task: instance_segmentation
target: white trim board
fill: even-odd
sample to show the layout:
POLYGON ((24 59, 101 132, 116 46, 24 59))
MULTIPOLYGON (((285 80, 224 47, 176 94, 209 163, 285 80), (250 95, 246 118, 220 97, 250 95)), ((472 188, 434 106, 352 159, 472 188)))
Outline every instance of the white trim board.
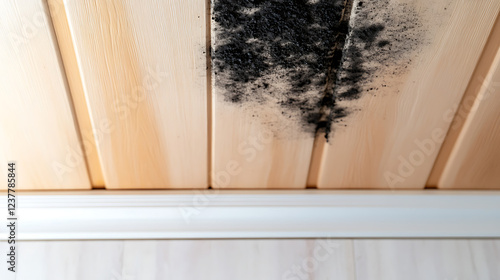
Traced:
MULTIPOLYGON (((81 192, 55 192, 17 193, 18 240, 59 240, 126 239, 184 239, 207 238, 425 238, 500 237, 500 191, 449 191, 433 190, 411 191, 333 191, 317 190, 283 191, 120 191, 93 190, 81 192)), ((6 211, 6 195, 0 197, 0 211, 6 211)), ((1 240, 6 240, 7 227, 1 226, 1 240)))

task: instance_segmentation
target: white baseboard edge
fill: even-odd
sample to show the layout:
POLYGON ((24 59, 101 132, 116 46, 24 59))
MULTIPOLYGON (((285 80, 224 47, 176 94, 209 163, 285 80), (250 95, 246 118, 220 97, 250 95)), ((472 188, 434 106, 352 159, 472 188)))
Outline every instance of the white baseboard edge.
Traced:
MULTIPOLYGON (((443 191, 439 190, 405 191, 328 191, 316 190, 282 191, 117 191, 94 190, 85 192, 61 192, 17 193, 17 240, 168 239, 239 238, 500 238, 500 191, 443 191)), ((7 213, 7 198, 4 194, 0 199, 0 211, 7 213)), ((1 240, 6 240, 9 233, 7 226, 1 226, 1 240)))

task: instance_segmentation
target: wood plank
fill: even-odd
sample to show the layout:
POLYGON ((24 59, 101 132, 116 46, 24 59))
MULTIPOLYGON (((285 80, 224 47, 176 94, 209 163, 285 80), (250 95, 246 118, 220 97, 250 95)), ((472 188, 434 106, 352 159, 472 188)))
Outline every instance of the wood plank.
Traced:
POLYGON ((355 251, 354 258, 356 262, 356 276, 360 279, 408 280, 431 279, 453 280, 458 279, 498 279, 500 275, 500 270, 497 264, 500 259, 500 240, 496 239, 357 239, 352 242, 355 251))
POLYGON ((128 0, 88 1, 64 1, 69 24, 94 130, 98 131, 96 140, 102 166, 106 188, 204 188, 208 186, 207 155, 207 111, 205 2, 201 0, 178 1, 170 0, 128 0))
POLYGON ((480 91, 473 103, 469 113, 457 138, 444 169, 437 186, 444 189, 500 189, 500 110, 500 49, 497 49, 497 53, 490 71, 487 76, 483 79, 480 91))
POLYGON ((469 1, 451 1, 411 0, 407 1, 386 0, 382 1, 355 1, 356 12, 351 16, 351 31, 336 89, 335 110, 332 117, 334 121, 328 143, 324 148, 318 182, 318 188, 423 188, 427 179, 451 121, 447 116, 454 113, 463 95, 500 10, 500 2, 495 0, 469 1))
MULTIPOLYGON (((468 118, 474 103, 481 90, 485 90, 482 87, 488 76, 490 80, 495 67, 494 63, 500 47, 500 17, 498 17, 482 55, 480 60, 477 65, 466 91, 458 108, 439 153, 431 173, 427 182, 427 186, 432 187, 437 187, 442 175, 444 169, 449 162, 450 155, 455 147, 457 140, 462 132, 464 124, 468 118)), ((450 115, 450 119, 454 116, 450 115)))
MULTIPOLYGON (((0 33, 3 37, 0 41, 0 58, 2 62, 0 69, 0 161, 2 182, 6 182, 7 161, 16 161, 18 176, 17 189, 90 189, 90 183, 73 112, 70 95, 66 84, 66 80, 46 3, 40 0, 23 0, 19 1, 1 1, 0 6, 0 33)), ((6 189, 6 184, 1 184, 1 189, 6 189)))
POLYGON ((212 186, 219 188, 305 188, 316 130, 321 117, 321 106, 324 96, 328 94, 328 84, 331 77, 330 69, 336 59, 332 50, 341 49, 347 32, 347 22, 350 9, 350 1, 269 1, 252 3, 245 1, 216 0, 212 2, 212 92, 212 186))
POLYGON ((72 40, 66 15, 64 8, 63 0, 49 0, 47 1, 58 44, 62 59, 76 114, 85 153, 84 153, 91 180, 92 186, 104 186, 104 180, 102 172, 91 122, 88 107, 86 101, 77 61, 72 40))

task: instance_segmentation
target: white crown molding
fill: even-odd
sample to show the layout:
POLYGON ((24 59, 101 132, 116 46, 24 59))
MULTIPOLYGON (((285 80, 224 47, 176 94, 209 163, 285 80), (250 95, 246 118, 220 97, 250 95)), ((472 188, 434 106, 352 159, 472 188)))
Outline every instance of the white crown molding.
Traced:
MULTIPOLYGON (((203 238, 317 238, 321 237, 340 238, 429 238, 500 237, 500 191, 447 191, 433 190, 411 191, 334 191, 312 190, 288 191, 185 191, 117 191, 93 190, 84 192, 59 192, 17 193, 18 240, 158 239, 203 238)), ((0 211, 6 211, 7 198, 4 194, 0 199, 0 211)), ((1 226, 1 240, 6 240, 7 226, 1 226)))

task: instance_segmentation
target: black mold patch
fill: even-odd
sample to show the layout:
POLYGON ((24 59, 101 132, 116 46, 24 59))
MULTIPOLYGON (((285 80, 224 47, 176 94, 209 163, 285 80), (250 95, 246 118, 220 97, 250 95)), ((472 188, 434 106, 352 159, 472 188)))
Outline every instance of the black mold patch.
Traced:
POLYGON ((333 85, 337 68, 340 63, 344 44, 348 29, 348 20, 351 10, 351 0, 267 0, 215 0, 213 7, 213 46, 212 61, 215 77, 215 85, 222 94, 227 102, 241 105, 250 103, 264 106, 272 102, 279 106, 282 116, 298 122, 303 131, 313 133, 322 121, 321 106, 332 106, 333 98, 333 85))
POLYGON ((402 74, 406 71, 415 51, 422 45, 425 31, 418 14, 411 5, 394 0, 359 1, 347 0, 213 0, 212 13, 212 64, 216 91, 225 101, 245 109, 251 108, 256 117, 260 117, 259 111, 271 107, 276 107, 282 118, 290 120, 295 130, 299 127, 302 132, 313 135, 319 130, 324 130, 328 138, 333 123, 340 123, 353 110, 339 105, 340 101, 357 99, 363 94, 390 87, 383 77, 391 78, 402 74))

